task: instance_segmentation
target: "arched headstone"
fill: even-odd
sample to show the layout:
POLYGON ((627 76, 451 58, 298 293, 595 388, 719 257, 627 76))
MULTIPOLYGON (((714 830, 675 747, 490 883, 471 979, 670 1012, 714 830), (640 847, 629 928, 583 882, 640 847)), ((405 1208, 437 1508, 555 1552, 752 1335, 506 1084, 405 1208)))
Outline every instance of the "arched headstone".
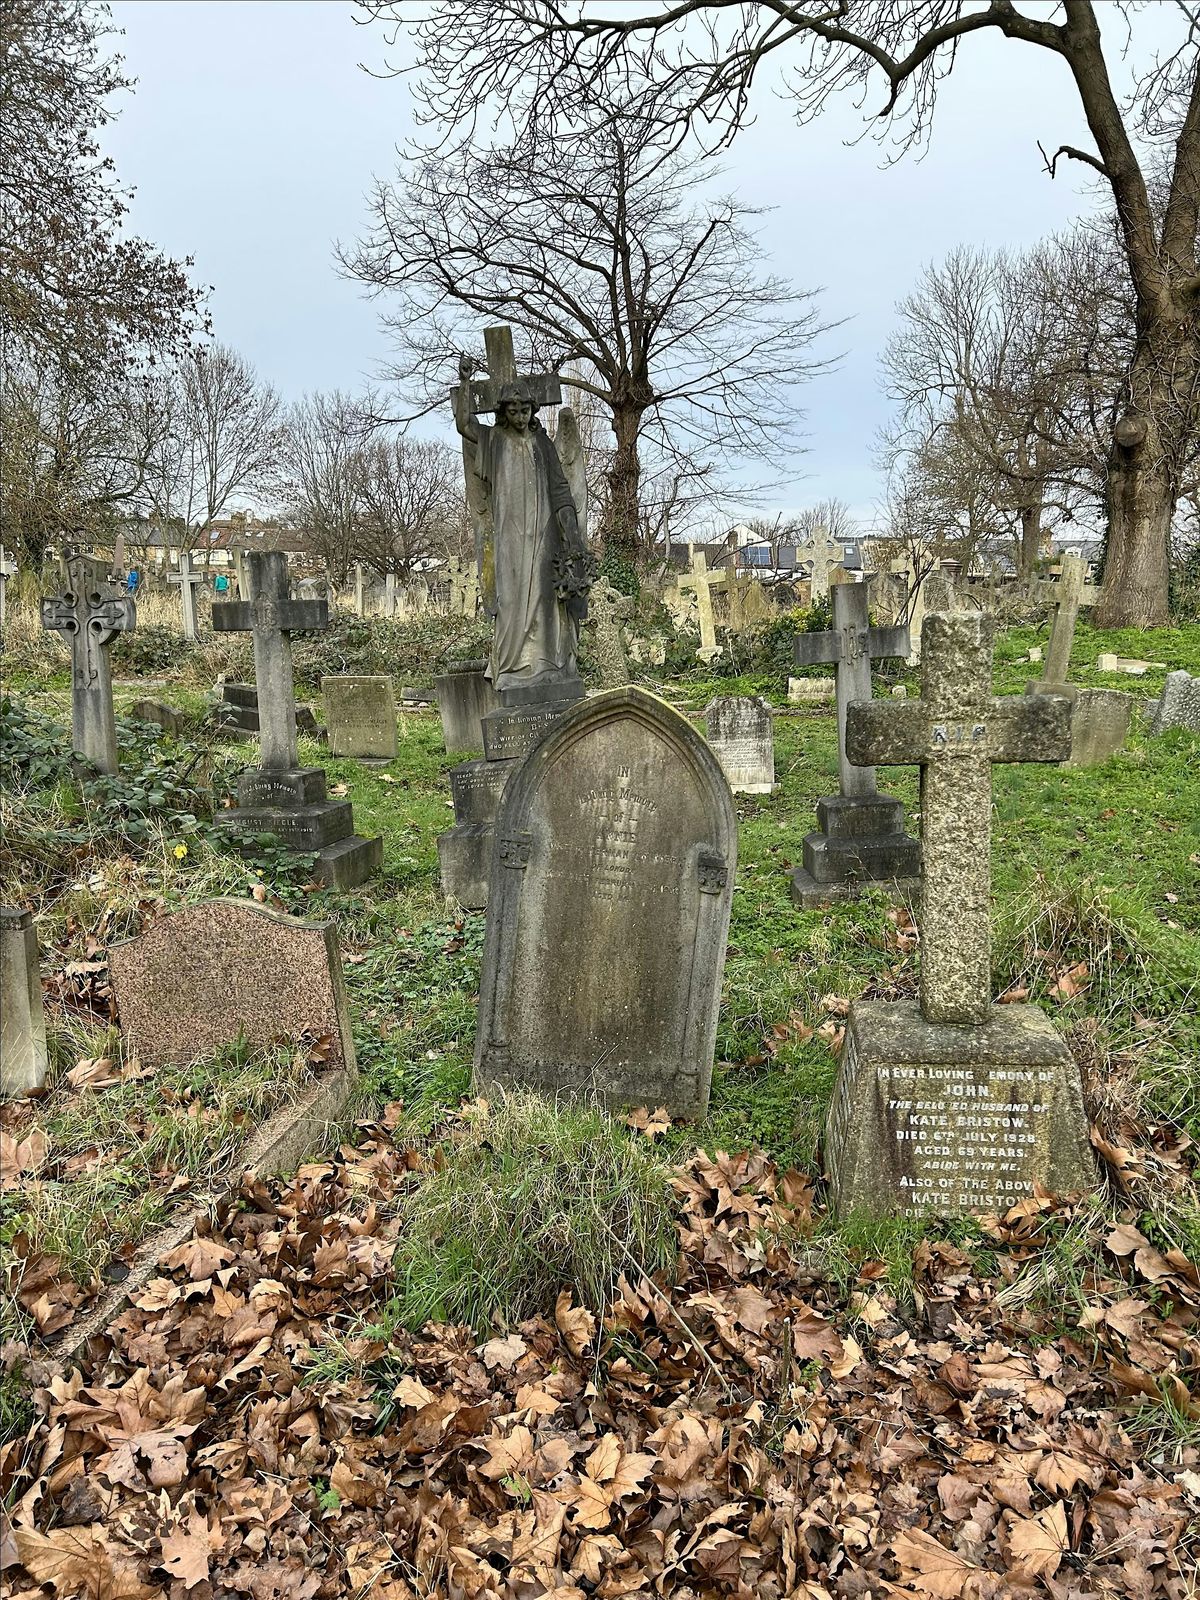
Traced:
POLYGON ((736 858, 736 817, 728 784, 713 753, 688 720, 646 691, 628 687, 591 697, 569 710, 539 741, 507 783, 496 823, 475 1062, 477 1085, 527 1086, 548 1093, 595 1094, 608 1105, 664 1105, 676 1116, 701 1117, 707 1106, 736 858))

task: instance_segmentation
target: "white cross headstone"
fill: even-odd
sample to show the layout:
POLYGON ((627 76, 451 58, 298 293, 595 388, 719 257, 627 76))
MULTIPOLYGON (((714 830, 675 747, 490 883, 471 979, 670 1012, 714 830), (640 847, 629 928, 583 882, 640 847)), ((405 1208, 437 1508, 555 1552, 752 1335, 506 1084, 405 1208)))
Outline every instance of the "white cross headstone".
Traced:
POLYGON ((168 576, 168 582, 178 584, 180 588, 183 633, 186 640, 193 641, 197 638, 197 613, 196 588, 204 582, 204 573, 194 571, 191 565, 191 556, 189 550, 181 549, 179 556, 179 572, 168 576))
POLYGON ((708 664, 720 653, 716 638, 711 591, 713 587, 727 585, 729 573, 725 570, 715 573, 709 572, 704 551, 692 546, 690 550, 690 573, 675 580, 677 589, 682 592, 694 592, 696 599, 701 641, 697 656, 708 664))

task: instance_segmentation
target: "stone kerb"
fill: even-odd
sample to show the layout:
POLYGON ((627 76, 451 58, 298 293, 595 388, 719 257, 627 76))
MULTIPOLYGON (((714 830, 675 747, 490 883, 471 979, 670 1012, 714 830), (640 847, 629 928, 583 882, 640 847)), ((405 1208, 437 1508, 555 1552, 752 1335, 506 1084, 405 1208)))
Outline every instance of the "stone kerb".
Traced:
POLYGON ((550 1093, 595 1095, 608 1105, 664 1104, 677 1116, 700 1117, 707 1106, 736 858, 736 816, 731 792, 716 757, 688 719, 645 690, 633 687, 603 692, 576 705, 555 722, 514 772, 503 793, 495 830, 475 1062, 477 1085, 519 1085, 550 1093))

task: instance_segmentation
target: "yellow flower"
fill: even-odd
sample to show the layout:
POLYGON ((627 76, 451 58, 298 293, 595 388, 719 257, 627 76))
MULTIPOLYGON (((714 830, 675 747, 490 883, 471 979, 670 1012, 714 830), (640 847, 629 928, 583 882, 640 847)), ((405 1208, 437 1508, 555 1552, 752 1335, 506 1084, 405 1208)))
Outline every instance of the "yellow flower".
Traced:
POLYGON ((188 853, 188 849, 185 844, 181 843, 174 846, 174 855, 177 860, 181 860, 186 857, 188 853))

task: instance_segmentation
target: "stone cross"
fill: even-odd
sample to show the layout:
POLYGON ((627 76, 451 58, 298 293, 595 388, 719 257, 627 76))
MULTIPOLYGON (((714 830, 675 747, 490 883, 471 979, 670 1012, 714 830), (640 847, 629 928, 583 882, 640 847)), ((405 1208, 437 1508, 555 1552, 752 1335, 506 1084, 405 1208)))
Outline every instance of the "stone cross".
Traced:
POLYGON ((630 681, 626 650, 622 635, 622 624, 631 617, 634 609, 632 599, 619 591, 606 579, 600 578, 589 591, 588 627, 593 636, 593 652, 599 673, 601 687, 606 689, 623 686, 630 681))
POLYGON ((2 546, 0 546, 0 631, 5 625, 5 592, 7 580, 10 576, 15 575, 18 569, 16 563, 8 557, 2 546))
POLYGON ((205 581, 203 574, 192 569, 190 551, 182 548, 179 554, 179 570, 177 574, 169 574, 168 582, 180 585, 183 632, 186 640, 193 641, 197 638, 197 617, 196 588, 205 581))
POLYGON ((1048 684, 1065 684, 1068 679, 1070 656, 1080 606, 1094 604, 1100 597, 1100 588, 1086 583, 1087 563, 1079 556, 1069 552, 1063 556, 1059 581, 1042 580, 1037 587, 1039 594, 1056 603, 1041 681, 1048 684))
POLYGON ((843 542, 833 540, 824 528, 819 528, 796 548, 796 560, 810 564, 811 576, 811 599, 815 601, 828 596, 830 588, 829 578, 831 569, 842 564, 845 558, 843 542))
POLYGON ((832 587, 833 631, 797 635, 793 644, 797 665, 835 664, 840 783, 843 796, 868 796, 876 793, 875 767, 852 765, 846 755, 846 717, 850 702, 871 700, 871 663, 873 659, 908 657, 910 646, 908 628, 904 625, 882 628, 869 626, 867 585, 843 582, 832 587))
POLYGON ((708 663, 720 653, 716 638, 711 589, 728 583, 728 571, 724 569, 716 573, 708 572, 705 552, 692 546, 690 550, 690 574, 676 579, 676 588, 682 592, 693 591, 696 596, 701 642, 697 655, 708 663))
POLYGON ((329 601, 289 599, 288 564, 286 552, 252 552, 249 557, 250 599, 213 605, 213 624, 215 631, 248 631, 252 633, 257 687, 262 769, 288 771, 298 768, 295 699, 290 637, 294 633, 321 630, 329 625, 329 601))
POLYGON ((921 1013, 928 1022, 979 1023, 988 1018, 990 1002, 990 928, 991 766, 997 762, 1060 762, 1070 757, 1070 702, 1057 696, 993 697, 991 693, 994 623, 981 613, 930 613, 925 618, 920 700, 854 703, 847 716, 846 752, 851 762, 913 764, 921 766, 922 891, 920 994, 921 1013))
POLYGON ((117 746, 108 648, 118 633, 132 631, 137 623, 134 599, 110 581, 107 563, 80 553, 71 553, 63 561, 67 586, 61 594, 41 599, 42 628, 60 633, 70 646, 72 658, 72 710, 74 747, 100 772, 111 774, 118 772, 117 746))

